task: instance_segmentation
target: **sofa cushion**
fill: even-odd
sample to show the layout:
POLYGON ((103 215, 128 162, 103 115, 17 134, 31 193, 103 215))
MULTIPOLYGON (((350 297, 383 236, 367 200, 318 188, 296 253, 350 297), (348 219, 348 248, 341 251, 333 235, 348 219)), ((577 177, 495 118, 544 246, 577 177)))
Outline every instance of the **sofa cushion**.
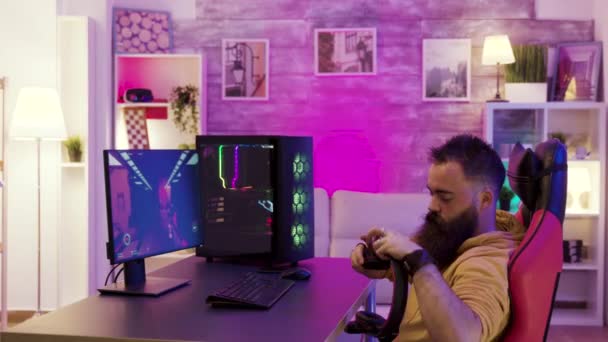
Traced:
MULTIPOLYGON (((398 231, 407 235, 412 235, 420 225, 427 210, 430 198, 427 194, 417 193, 368 193, 339 190, 334 193, 331 199, 331 222, 329 254, 333 257, 349 257, 353 248, 359 241, 361 235, 366 233, 372 226, 383 227, 388 230, 398 231)), ((387 280, 377 282, 376 297, 377 303, 390 303, 392 296, 392 284, 387 280)))
POLYGON ((329 198, 327 192, 322 188, 314 188, 314 216, 315 254, 314 252, 315 257, 325 257, 329 256, 329 246, 330 230, 329 226, 330 222, 330 213, 329 198))

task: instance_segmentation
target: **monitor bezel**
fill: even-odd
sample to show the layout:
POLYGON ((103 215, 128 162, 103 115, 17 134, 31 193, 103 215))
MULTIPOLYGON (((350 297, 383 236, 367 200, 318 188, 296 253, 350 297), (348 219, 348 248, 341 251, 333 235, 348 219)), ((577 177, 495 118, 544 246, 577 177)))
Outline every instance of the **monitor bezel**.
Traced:
MULTIPOLYGON (((115 250, 113 234, 112 213, 109 170, 109 154, 112 152, 164 152, 169 151, 182 152, 185 150, 173 149, 151 149, 147 150, 133 149, 105 149, 103 152, 106 199, 106 205, 108 233, 108 240, 106 253, 109 260, 112 265, 128 262, 178 251, 201 246, 204 242, 204 227, 202 221, 200 225, 200 240, 196 244, 190 245, 176 249, 170 249, 166 251, 162 251, 144 255, 139 255, 132 257, 119 259, 115 258, 115 250)), ((197 154, 198 154, 198 150, 190 150, 197 154)), ((199 217, 200 215, 200 207, 199 209, 199 217)))

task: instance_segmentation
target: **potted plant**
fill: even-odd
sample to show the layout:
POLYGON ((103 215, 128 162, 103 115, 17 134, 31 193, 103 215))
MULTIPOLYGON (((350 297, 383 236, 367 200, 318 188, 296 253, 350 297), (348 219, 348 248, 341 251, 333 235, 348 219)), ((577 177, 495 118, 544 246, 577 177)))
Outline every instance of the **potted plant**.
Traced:
POLYGON ((549 134, 549 138, 554 138, 559 140, 562 144, 566 145, 567 137, 566 133, 559 131, 555 131, 557 132, 550 132, 549 134))
POLYGON ((191 85, 187 85, 185 86, 178 86, 173 88, 170 96, 171 108, 173 111, 173 120, 176 126, 181 132, 194 135, 198 134, 199 114, 197 108, 197 103, 199 91, 198 87, 191 85))
POLYGON ((513 52, 515 59, 515 63, 505 65, 505 94, 506 98, 513 102, 543 102, 547 101, 547 68, 546 64, 547 48, 541 45, 520 45, 518 46, 513 46, 513 52))
POLYGON ((502 210, 509 211, 510 209, 510 205, 511 201, 514 196, 514 194, 512 190, 506 186, 502 186, 499 196, 499 208, 502 210))
POLYGON ((67 140, 62 143, 66 148, 68 153, 68 157, 70 162, 80 162, 82 159, 83 148, 82 139, 78 135, 70 136, 67 140))

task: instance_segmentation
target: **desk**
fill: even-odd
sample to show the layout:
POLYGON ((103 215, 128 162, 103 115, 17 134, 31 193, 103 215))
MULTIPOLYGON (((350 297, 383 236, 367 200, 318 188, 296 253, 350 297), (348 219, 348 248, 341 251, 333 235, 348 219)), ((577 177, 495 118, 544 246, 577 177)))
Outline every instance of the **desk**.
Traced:
POLYGON ((204 302, 206 297, 213 291, 226 285, 254 267, 219 263, 206 263, 203 258, 191 257, 149 274, 159 276, 192 279, 192 284, 159 297, 132 297, 105 295, 96 295, 42 316, 27 321, 2 333, 2 342, 45 341, 109 341, 116 340, 145 341, 150 339, 168 341, 266 341, 270 340, 295 342, 302 341, 334 341, 343 331, 345 325, 370 295, 368 303, 373 303, 375 281, 368 279, 352 270, 349 258, 314 258, 298 263, 313 272, 309 281, 299 281, 269 310, 212 308, 204 302))

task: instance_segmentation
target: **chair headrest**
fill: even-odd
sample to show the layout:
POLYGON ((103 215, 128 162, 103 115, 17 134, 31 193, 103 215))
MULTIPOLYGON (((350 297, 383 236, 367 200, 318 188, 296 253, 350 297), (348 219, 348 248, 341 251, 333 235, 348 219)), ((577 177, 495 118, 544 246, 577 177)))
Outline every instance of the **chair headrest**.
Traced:
POLYGON ((528 209, 533 211, 536 206, 536 202, 539 191, 539 184, 536 180, 541 169, 541 164, 539 160, 531 149, 526 149, 518 142, 513 149, 510 155, 507 172, 509 183, 514 193, 520 198, 522 202, 528 209))
POLYGON ((520 143, 516 144, 510 156, 507 174, 512 189, 520 198, 525 207, 531 212, 541 209, 550 210, 562 223, 564 218, 567 180, 567 156, 565 146, 556 139, 551 139, 536 146, 534 153, 531 149, 524 149, 520 143))

